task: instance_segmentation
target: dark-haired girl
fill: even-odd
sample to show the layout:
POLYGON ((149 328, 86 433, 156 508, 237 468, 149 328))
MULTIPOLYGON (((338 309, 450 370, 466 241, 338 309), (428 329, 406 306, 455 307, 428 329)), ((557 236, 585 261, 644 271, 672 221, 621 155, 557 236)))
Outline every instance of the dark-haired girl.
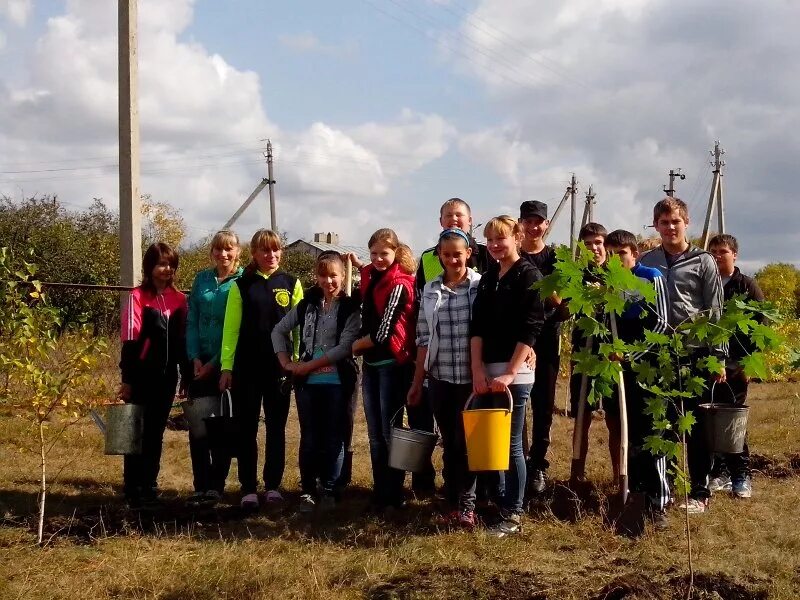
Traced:
POLYGON ((131 292, 122 310, 121 327, 121 384, 119 396, 124 402, 142 405, 144 409, 142 443, 142 454, 124 456, 124 494, 130 506, 139 507, 157 502, 157 479, 159 471, 163 436, 176 389, 179 367, 182 374, 181 396, 191 378, 190 365, 186 357, 185 334, 187 310, 187 298, 174 287, 174 278, 179 262, 178 254, 167 243, 155 243, 148 248, 143 259, 143 282, 131 292))

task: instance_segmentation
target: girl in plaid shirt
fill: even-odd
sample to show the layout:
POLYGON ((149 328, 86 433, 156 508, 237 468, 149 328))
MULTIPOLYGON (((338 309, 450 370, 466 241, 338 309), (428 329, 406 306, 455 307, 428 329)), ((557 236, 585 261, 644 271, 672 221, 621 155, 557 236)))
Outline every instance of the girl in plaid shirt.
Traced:
POLYGON ((417 323, 417 357, 413 383, 407 398, 408 406, 416 406, 421 402, 423 383, 427 376, 434 414, 442 436, 445 490, 450 509, 444 517, 445 524, 472 528, 475 524, 475 476, 468 471, 464 432, 461 422, 461 411, 472 390, 469 328, 472 311, 472 303, 476 297, 480 275, 466 265, 472 253, 469 237, 461 229, 444 229, 435 249, 445 271, 424 286, 417 323))

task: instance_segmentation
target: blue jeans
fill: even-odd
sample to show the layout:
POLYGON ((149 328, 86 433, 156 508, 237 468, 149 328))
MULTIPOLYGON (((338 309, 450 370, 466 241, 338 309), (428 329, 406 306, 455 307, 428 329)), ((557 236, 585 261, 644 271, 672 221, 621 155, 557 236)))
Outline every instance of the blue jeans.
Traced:
POLYGON ((523 501, 526 484, 526 466, 523 451, 522 436, 526 413, 526 407, 530 394, 532 384, 518 384, 509 386, 513 401, 510 447, 510 469, 504 473, 505 485, 505 492, 503 498, 502 508, 509 513, 518 514, 523 513, 523 501))
POLYGON ((302 491, 307 494, 316 495, 318 477, 323 495, 333 496, 341 473, 344 457, 344 428, 347 418, 347 409, 341 386, 337 384, 307 384, 299 388, 296 393, 296 400, 300 429, 299 465, 302 491))
POLYGON ((373 499, 376 504, 387 506, 400 504, 403 500, 403 484, 406 472, 388 467, 389 446, 392 426, 396 424, 393 419, 396 414, 399 418, 403 412, 398 412, 404 406, 411 379, 413 364, 400 366, 396 364, 381 366, 372 366, 364 363, 362 378, 362 392, 368 432, 373 479, 373 499))

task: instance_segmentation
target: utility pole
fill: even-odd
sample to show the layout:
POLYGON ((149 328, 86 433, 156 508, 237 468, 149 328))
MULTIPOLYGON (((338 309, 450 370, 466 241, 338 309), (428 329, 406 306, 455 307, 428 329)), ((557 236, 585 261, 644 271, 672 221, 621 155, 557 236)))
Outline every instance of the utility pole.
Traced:
POLYGON ((268 184, 268 180, 263 178, 253 191, 229 220, 224 224, 223 229, 230 229, 236 221, 250 205, 256 197, 268 184))
POLYGON ((707 250, 710 237, 710 225, 715 205, 718 212, 718 233, 725 233, 724 218, 724 211, 722 185, 722 168, 726 164, 721 158, 725 153, 724 149, 720 146, 720 142, 716 140, 714 150, 710 153, 714 157, 713 168, 713 180, 707 208, 702 237, 702 248, 707 250))
POLYGON ((590 185, 586 194, 586 198, 582 220, 581 227, 585 226, 588 223, 593 222, 593 208, 595 195, 593 192, 593 185, 590 185))
POLYGON ((138 105, 138 71, 137 0, 118 0, 118 101, 119 177, 120 239, 120 252, 121 260, 120 285, 132 287, 138 285, 141 276, 142 262, 140 178, 138 105))
POLYGON ((669 174, 669 187, 664 186, 664 191, 668 197, 674 197, 675 190, 674 187, 674 182, 676 177, 681 179, 685 181, 686 175, 682 173, 681 167, 676 169, 670 169, 669 174))
POLYGON ((570 196, 570 187, 568 186, 563 196, 551 218, 550 223, 542 237, 545 241, 552 230, 554 224, 566 203, 566 201, 570 196))
POLYGON ((572 173, 570 185, 567 189, 570 196, 571 202, 570 242, 570 247, 573 258, 575 258, 577 246, 576 245, 576 232, 575 228, 576 214, 576 203, 577 181, 574 173, 572 173))
POLYGON ((267 139, 267 149, 265 154, 267 161, 269 194, 270 216, 271 230, 277 233, 278 231, 277 227, 276 210, 274 191, 274 187, 275 181, 273 175, 273 157, 271 140, 267 139))

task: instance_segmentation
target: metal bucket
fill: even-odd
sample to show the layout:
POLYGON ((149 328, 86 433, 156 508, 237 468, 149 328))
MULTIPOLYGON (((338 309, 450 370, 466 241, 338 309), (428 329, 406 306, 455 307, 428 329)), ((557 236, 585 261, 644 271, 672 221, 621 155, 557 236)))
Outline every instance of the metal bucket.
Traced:
POLYGON ((191 436, 195 439, 204 439, 207 435, 207 429, 205 419, 219 410, 220 404, 220 400, 219 396, 202 396, 181 402, 181 406, 190 430, 191 436))
POLYGON ((142 453, 142 441, 144 406, 135 404, 119 404, 108 406, 106 412, 105 455, 134 455, 142 453))
POLYGON ((408 429, 401 427, 392 427, 389 452, 389 466, 402 471, 419 472, 424 470, 430 463, 430 459, 439 436, 434 433, 413 429, 408 429))
POLYGON ((743 452, 746 438, 749 407, 739 404, 735 404, 735 394, 728 384, 727 386, 734 400, 734 404, 724 404, 714 403, 715 382, 712 386, 711 395, 711 403, 698 405, 709 451, 715 453, 739 454, 743 452))

